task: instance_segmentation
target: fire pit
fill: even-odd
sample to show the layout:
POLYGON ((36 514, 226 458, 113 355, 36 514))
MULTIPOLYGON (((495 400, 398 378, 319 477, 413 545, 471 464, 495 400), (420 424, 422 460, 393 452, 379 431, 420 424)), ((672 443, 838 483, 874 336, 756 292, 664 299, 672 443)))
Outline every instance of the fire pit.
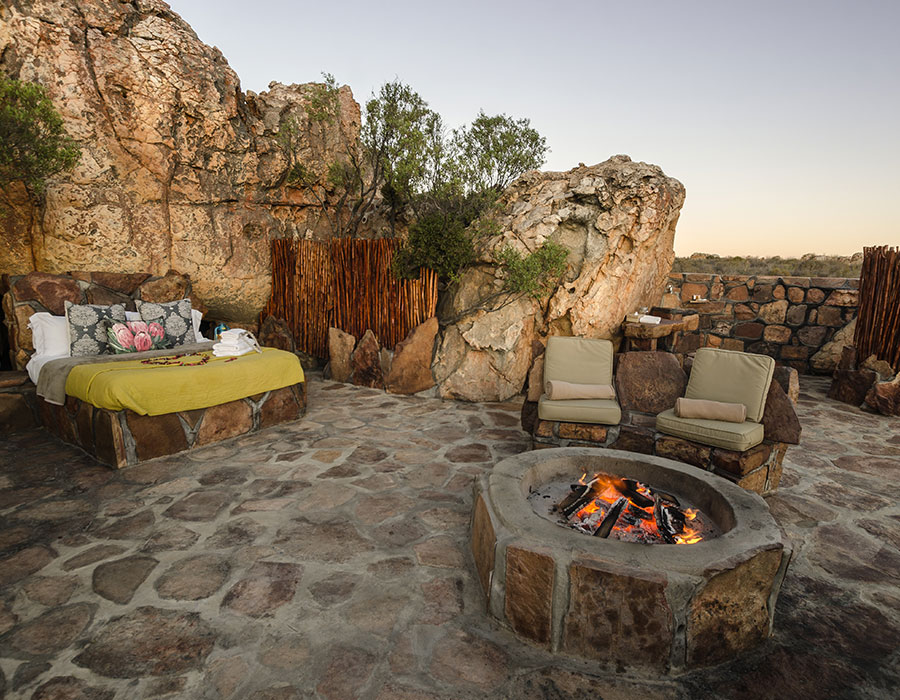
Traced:
POLYGON ((564 480, 554 481, 532 489, 527 499, 536 513, 574 530, 592 536, 648 544, 693 544, 716 536, 720 533, 714 521, 699 509, 670 493, 634 480, 596 472, 589 478, 586 473, 575 483, 566 484, 564 480))
MULTIPOLYGON (((720 662, 758 644, 771 634, 776 599, 792 551, 762 498, 719 477, 668 459, 613 450, 570 447, 529 452, 504 460, 476 483, 471 544, 478 575, 487 598, 489 612, 522 638, 557 652, 587 658, 614 669, 639 668, 676 673, 685 669, 720 662), (584 488, 598 472, 617 488, 598 501, 599 516, 573 531, 567 498, 584 499, 584 488), (697 516, 708 521, 700 538, 680 537, 678 515, 664 513, 675 504, 681 512, 697 511, 697 516), (637 524, 638 529, 651 534, 669 530, 655 539, 633 530, 634 521, 647 519, 627 512, 636 510, 633 501, 666 522, 665 527, 637 524), (623 532, 625 540, 609 538, 616 525, 623 532), (605 520, 608 532, 595 532, 605 520)), ((591 503, 604 490, 590 485, 591 503)))

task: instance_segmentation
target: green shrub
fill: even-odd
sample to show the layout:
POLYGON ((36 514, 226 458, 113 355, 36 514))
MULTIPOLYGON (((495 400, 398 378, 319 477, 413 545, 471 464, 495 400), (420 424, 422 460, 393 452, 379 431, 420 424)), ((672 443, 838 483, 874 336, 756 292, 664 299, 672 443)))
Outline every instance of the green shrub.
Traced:
POLYGON ((512 246, 505 246, 496 256, 498 264, 505 275, 504 291, 518 295, 522 294, 538 299, 552 292, 565 272, 568 250, 563 246, 551 241, 545 241, 538 249, 524 256, 512 246))
POLYGON ((70 170, 77 164, 81 152, 76 143, 65 132, 62 119, 55 109, 44 88, 40 85, 11 79, 0 73, 0 189, 13 182, 22 181, 33 195, 40 196, 44 191, 47 178, 59 172, 70 170))
POLYGON ((447 214, 433 213, 426 215, 411 226, 407 240, 394 256, 393 263, 394 274, 400 278, 413 278, 418 277, 420 266, 436 271, 441 278, 453 280, 457 279, 462 269, 474 262, 475 256, 475 247, 471 236, 462 220, 447 214))

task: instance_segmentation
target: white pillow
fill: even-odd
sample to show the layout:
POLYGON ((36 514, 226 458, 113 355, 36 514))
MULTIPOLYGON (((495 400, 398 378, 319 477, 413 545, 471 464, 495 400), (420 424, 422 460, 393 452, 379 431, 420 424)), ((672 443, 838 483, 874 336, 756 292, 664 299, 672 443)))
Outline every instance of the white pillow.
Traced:
POLYGON ((33 344, 37 355, 70 356, 69 346, 68 325, 65 316, 55 316, 45 312, 38 312, 31 316, 28 326, 32 329, 33 344))
POLYGON ((201 311, 191 308, 192 321, 192 325, 196 342, 203 342, 207 339, 201 334, 200 326, 203 315, 201 311))

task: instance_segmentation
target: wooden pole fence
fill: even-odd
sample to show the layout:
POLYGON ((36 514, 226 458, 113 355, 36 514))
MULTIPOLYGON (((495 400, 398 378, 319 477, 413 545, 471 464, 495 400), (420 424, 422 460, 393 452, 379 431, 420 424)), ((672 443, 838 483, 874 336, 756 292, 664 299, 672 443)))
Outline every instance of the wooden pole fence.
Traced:
POLYGON ((900 249, 886 246, 864 248, 864 258, 860 277, 858 314, 854 340, 860 361, 872 355, 889 363, 896 371, 900 371, 900 249))
POLYGON ((293 334, 298 349, 320 358, 328 357, 328 327, 336 327, 360 339, 368 328, 373 331, 383 347, 394 348, 413 328, 436 314, 438 279, 434 271, 421 268, 418 279, 404 280, 396 279, 392 272, 393 257, 400 245, 398 241, 390 239, 369 240, 344 238, 325 242, 282 238, 271 242, 272 294, 262 313, 262 319, 270 314, 286 321, 293 334))

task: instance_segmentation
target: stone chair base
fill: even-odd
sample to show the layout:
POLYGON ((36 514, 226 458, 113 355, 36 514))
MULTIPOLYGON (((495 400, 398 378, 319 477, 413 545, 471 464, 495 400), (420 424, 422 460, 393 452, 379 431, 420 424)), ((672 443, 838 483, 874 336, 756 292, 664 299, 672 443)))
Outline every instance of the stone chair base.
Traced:
POLYGON ((294 385, 203 409, 144 417, 131 411, 112 411, 98 408, 69 396, 64 407, 38 400, 39 410, 44 427, 63 441, 80 447, 102 463, 115 468, 133 465, 143 461, 207 445, 300 418, 306 413, 306 384, 302 382, 294 385))
POLYGON ((768 441, 742 452, 709 446, 659 432, 653 428, 628 425, 607 426, 591 424, 536 420, 532 431, 533 449, 573 446, 583 446, 615 449, 664 457, 695 466, 723 477, 750 491, 763 495, 775 491, 781 479, 783 458, 788 447, 786 443, 768 441))

